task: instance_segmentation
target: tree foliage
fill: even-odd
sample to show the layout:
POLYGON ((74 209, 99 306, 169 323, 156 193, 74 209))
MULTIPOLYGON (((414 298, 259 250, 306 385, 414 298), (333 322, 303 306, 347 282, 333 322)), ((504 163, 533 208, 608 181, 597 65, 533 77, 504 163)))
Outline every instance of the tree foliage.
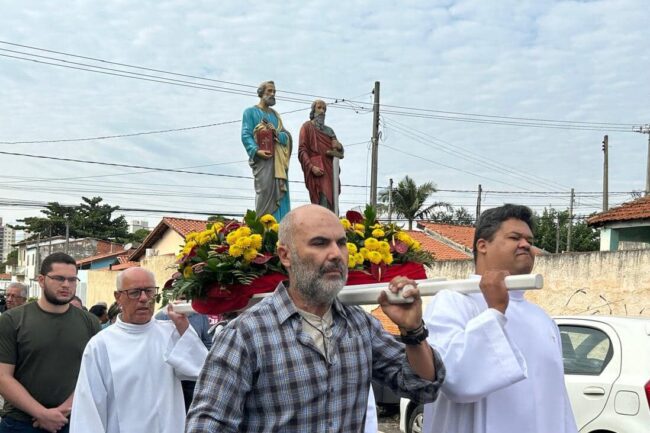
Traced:
MULTIPOLYGON (((405 176, 392 191, 392 208, 398 218, 402 217, 408 219, 409 230, 412 230, 412 222, 416 219, 426 218, 433 213, 434 209, 441 208, 450 209, 449 203, 441 202, 436 202, 425 207, 425 201, 434 193, 438 191, 432 182, 427 182, 419 186, 408 176, 405 176)), ((384 203, 388 203, 389 199, 390 191, 387 189, 379 193, 379 199, 384 203)))
POLYGON ((106 204, 101 197, 88 198, 83 196, 79 206, 68 206, 62 205, 57 202, 51 202, 47 204, 45 209, 41 211, 46 217, 28 217, 18 221, 23 224, 13 226, 13 228, 26 231, 29 235, 28 240, 39 236, 43 238, 66 235, 66 224, 71 238, 78 238, 89 237, 123 243, 131 240, 131 236, 128 232, 128 224, 123 215, 113 219, 112 215, 119 207, 106 204))
POLYGON ((450 209, 438 211, 431 214, 428 219, 429 221, 443 224, 462 225, 473 225, 475 220, 471 213, 464 207, 456 208, 450 207, 450 209))
MULTIPOLYGON (((566 251, 567 247, 569 214, 569 210, 559 211, 553 208, 545 208, 541 215, 535 214, 535 242, 536 246, 552 253, 566 251), (558 227, 558 217, 559 219, 559 245, 557 241, 558 227)), ((599 250, 599 236, 598 231, 588 226, 585 220, 574 221, 571 230, 571 251, 582 252, 599 250)))

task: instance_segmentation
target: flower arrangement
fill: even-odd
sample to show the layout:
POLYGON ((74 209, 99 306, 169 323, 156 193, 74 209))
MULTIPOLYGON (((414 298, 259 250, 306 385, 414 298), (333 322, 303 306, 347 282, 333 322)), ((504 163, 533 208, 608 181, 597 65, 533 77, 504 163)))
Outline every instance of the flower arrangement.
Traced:
MULTIPOLYGON (((163 304, 172 298, 198 299, 208 297, 215 286, 224 293, 235 287, 248 286, 256 279, 271 274, 286 274, 276 253, 278 237, 278 223, 272 215, 257 216, 255 212, 248 210, 242 223, 234 221, 218 221, 208 225, 204 231, 188 233, 177 257, 177 272, 163 293, 163 304)), ((389 265, 411 262, 427 265, 435 261, 431 254, 421 249, 421 245, 395 224, 381 224, 376 221, 376 212, 372 206, 367 206, 363 214, 351 210, 340 221, 346 233, 349 256, 348 269, 370 275, 378 282, 389 265)))
POLYGON ((412 262, 428 265, 433 264, 434 258, 431 253, 421 249, 420 243, 414 240, 396 224, 381 224, 376 221, 376 212, 372 206, 367 206, 362 216, 359 212, 352 211, 346 212, 346 218, 341 218, 341 223, 346 231, 348 254, 349 252, 348 266, 350 270, 360 270, 369 272, 379 281, 387 266, 394 264, 412 262))
POLYGON ((278 224, 274 217, 268 214, 258 217, 255 212, 249 210, 245 215, 243 223, 232 221, 217 221, 209 224, 204 231, 188 233, 177 257, 178 272, 174 275, 171 288, 167 288, 163 297, 164 302, 170 298, 183 297, 187 299, 201 298, 206 296, 209 288, 217 284, 225 288, 237 284, 248 285, 256 278, 271 272, 285 273, 275 252, 278 239, 278 224))

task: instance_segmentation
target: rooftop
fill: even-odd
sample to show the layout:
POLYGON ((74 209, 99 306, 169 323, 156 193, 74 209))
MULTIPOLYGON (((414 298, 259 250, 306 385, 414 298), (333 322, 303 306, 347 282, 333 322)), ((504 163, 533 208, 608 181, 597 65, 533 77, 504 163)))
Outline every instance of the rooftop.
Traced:
POLYGON ((631 201, 597 214, 587 220, 588 225, 601 226, 608 222, 638 221, 643 220, 650 220, 650 196, 646 196, 635 200, 631 201))

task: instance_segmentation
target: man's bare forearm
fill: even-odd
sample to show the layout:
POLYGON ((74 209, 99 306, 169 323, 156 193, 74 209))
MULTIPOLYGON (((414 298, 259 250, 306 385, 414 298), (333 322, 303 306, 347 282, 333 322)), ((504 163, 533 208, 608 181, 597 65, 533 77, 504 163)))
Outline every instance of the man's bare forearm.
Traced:
POLYGON ((405 347, 406 355, 410 365, 414 372, 423 379, 434 381, 436 377, 436 372, 434 364, 434 358, 432 350, 433 350, 429 345, 425 339, 417 345, 406 345, 405 347))
POLYGON ((41 412, 46 408, 33 398, 20 382, 17 381, 13 376, 7 375, 0 375, 0 394, 15 407, 27 413, 35 418, 39 417, 41 412))

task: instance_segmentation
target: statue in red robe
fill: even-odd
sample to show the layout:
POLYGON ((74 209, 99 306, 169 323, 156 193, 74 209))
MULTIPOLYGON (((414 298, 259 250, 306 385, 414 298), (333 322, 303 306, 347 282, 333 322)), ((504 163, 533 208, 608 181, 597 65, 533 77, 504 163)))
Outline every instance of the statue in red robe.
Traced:
MULTIPOLYGON (((343 158, 343 148, 337 139, 333 130, 325 124, 326 103, 321 100, 317 100, 312 103, 310 115, 310 120, 303 124, 300 131, 298 157, 304 174, 305 184, 309 192, 311 203, 321 205, 334 211, 333 180, 333 158, 343 158)), ((340 193, 340 181, 339 188, 340 193)))

